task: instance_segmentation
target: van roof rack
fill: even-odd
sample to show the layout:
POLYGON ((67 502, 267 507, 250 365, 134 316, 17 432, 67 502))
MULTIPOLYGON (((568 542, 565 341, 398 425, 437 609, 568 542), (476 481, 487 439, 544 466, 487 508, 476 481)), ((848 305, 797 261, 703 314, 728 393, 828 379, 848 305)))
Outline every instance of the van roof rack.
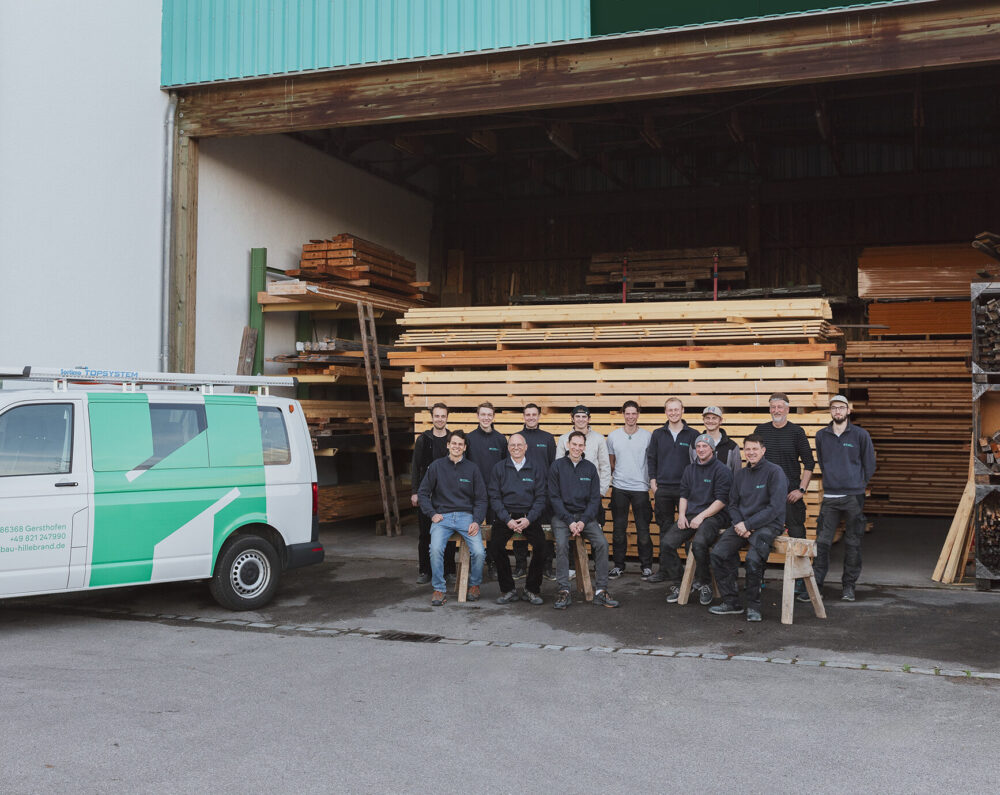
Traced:
POLYGON ((294 387, 298 379, 288 376, 255 376, 216 374, 150 372, 82 367, 60 368, 45 368, 26 366, 22 368, 0 366, 0 379, 39 381, 52 381, 55 391, 66 391, 68 383, 103 384, 120 384, 124 391, 136 391, 139 386, 148 385, 198 387, 203 393, 212 394, 215 386, 259 387, 261 394, 268 394, 269 387, 294 387))

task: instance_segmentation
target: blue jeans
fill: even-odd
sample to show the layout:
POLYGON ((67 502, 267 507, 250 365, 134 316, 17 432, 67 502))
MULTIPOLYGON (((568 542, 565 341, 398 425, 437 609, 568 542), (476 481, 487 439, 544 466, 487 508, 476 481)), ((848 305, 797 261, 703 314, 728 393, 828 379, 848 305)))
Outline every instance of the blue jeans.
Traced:
POLYGON ((481 531, 474 536, 469 536, 468 529, 473 520, 472 514, 464 512, 444 513, 441 521, 431 525, 430 553, 432 573, 432 583, 435 591, 446 592, 447 588, 444 572, 444 552, 448 539, 456 532, 464 538, 469 548, 470 556, 469 586, 479 586, 482 580, 482 570, 485 554, 481 531))

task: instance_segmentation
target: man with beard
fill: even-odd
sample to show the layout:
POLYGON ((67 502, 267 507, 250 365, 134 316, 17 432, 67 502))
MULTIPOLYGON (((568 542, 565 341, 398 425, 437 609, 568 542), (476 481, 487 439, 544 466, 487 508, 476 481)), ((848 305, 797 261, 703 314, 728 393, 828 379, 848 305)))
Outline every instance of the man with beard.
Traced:
POLYGON ((813 566, 817 586, 821 587, 828 571, 830 550, 835 531, 842 517, 845 521, 845 553, 842 580, 842 600, 854 602, 856 586, 862 567, 861 545, 864 534, 864 518, 862 512, 866 488, 875 471, 876 458, 869 432, 849 422, 850 408, 847 399, 841 395, 836 395, 830 401, 831 424, 816 432, 816 452, 823 475, 824 496, 820 514, 822 521, 817 538, 817 553, 813 566))

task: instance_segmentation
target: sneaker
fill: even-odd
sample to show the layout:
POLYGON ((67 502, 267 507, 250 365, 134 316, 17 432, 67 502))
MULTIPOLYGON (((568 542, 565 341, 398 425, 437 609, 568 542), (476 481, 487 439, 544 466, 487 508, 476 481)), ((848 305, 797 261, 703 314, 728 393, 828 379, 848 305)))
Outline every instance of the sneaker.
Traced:
POLYGON ((533 605, 540 605, 544 603, 544 600, 538 595, 532 592, 526 590, 521 594, 521 599, 528 602, 533 605))
POLYGON ((652 573, 647 577, 642 578, 647 582, 652 583, 657 583, 664 582, 668 579, 666 573, 662 571, 658 571, 654 574, 652 573))
POLYGON ((643 567, 641 570, 641 576, 643 580, 647 580, 653 573, 651 567, 643 567))
POLYGON ((709 612, 714 615, 733 615, 742 614, 744 611, 742 607, 735 603, 724 601, 723 603, 710 607, 709 612))
POLYGON ((426 572, 420 572, 416 580, 416 584, 421 585, 427 584, 431 582, 431 575, 426 572))
POLYGON ((608 576, 611 579, 616 579, 624 575, 625 571, 624 567, 615 566, 609 571, 608 576))
POLYGON ((593 603, 596 606, 601 606, 611 608, 619 608, 620 602, 614 599, 607 590, 602 589, 596 592, 594 596, 593 603))
POLYGON ((802 603, 807 603, 812 601, 807 591, 795 591, 795 601, 802 603))
POLYGON ((520 599, 516 590, 512 590, 503 594, 497 598, 496 603, 502 605, 512 603, 520 599))
POLYGON ((712 603, 714 596, 712 585, 703 585, 698 588, 698 593, 699 603, 703 606, 707 606, 712 603))
POLYGON ((842 598, 841 596, 842 601, 847 601, 851 602, 855 601, 855 586, 852 584, 845 584, 843 587, 842 598))
POLYGON ((555 581, 556 577, 553 566, 550 564, 546 566, 543 572, 543 578, 549 581, 555 581))
POLYGON ((432 606, 440 606, 447 602, 447 598, 446 594, 440 591, 435 590, 433 593, 431 602, 432 606))
POLYGON ((666 597, 666 602, 669 604, 673 604, 678 602, 680 593, 680 587, 676 585, 672 585, 669 589, 668 593, 666 597))
POLYGON ((467 602, 475 602, 479 600, 480 596, 480 586, 469 586, 467 594, 467 602))
POLYGON ((759 622, 763 619, 759 610, 751 607, 748 607, 746 611, 746 618, 748 622, 759 622))
POLYGON ((556 609, 566 609, 572 604, 572 598, 570 592, 567 590, 560 590, 554 603, 553 607, 556 609))
POLYGON ((526 579, 526 569, 522 567, 515 568, 513 575, 513 579, 515 580, 526 579))

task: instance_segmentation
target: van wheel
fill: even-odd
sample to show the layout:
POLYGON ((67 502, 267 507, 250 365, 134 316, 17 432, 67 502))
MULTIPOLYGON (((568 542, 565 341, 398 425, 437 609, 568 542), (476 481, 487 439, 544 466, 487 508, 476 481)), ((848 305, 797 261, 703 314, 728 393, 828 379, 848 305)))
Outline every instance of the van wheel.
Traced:
POLYGON ((267 604, 272 598, 277 588, 280 574, 278 555, 270 542, 258 536, 241 536, 226 546, 218 562, 215 573, 210 583, 210 592, 219 604, 229 609, 239 611, 254 610, 267 604))

